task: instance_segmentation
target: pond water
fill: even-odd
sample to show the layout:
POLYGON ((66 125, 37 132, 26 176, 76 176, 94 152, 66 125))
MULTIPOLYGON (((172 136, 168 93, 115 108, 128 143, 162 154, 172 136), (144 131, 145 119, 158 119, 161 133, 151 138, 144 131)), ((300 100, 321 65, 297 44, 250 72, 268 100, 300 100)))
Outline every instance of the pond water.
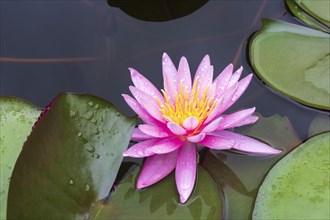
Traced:
MULTIPOLYGON (((217 76, 231 61, 237 70, 242 64, 244 68, 243 77, 253 71, 248 61, 248 41, 251 35, 261 27, 261 18, 270 18, 283 20, 298 24, 299 22, 288 13, 283 1, 256 0, 248 1, 209 1, 193 12, 182 17, 165 21, 145 21, 127 14, 117 7, 112 7, 105 1, 33 1, 1 1, 0 61, 0 95, 16 96, 27 100, 41 107, 45 107, 60 92, 86 93, 98 96, 110 101, 129 115, 134 115, 123 99, 121 93, 129 93, 128 86, 132 84, 128 67, 133 67, 145 76, 159 88, 162 88, 161 59, 163 52, 167 52, 177 66, 181 56, 186 56, 193 73, 197 68, 199 63, 205 54, 209 54, 217 76)), ((309 125, 316 114, 328 115, 328 113, 308 108, 275 93, 266 86, 255 76, 246 92, 229 111, 256 106, 256 111, 266 118, 277 114, 288 118, 297 134, 297 139, 307 140, 309 125)), ((258 167, 253 157, 240 160, 240 155, 229 153, 214 154, 218 158, 225 158, 226 164, 234 171, 245 166, 258 167)), ((235 173, 246 183, 255 178, 257 183, 244 185, 248 192, 252 192, 261 180, 253 175, 253 170, 246 170, 235 173), (251 178, 246 182, 244 178, 251 178)), ((167 5, 165 9, 169 11, 169 16, 175 15, 175 10, 167 5)), ((283 136, 290 131, 284 130, 280 132, 283 136)), ((246 200, 253 200, 248 194, 246 200)), ((232 213, 232 207, 226 208, 232 213)), ((136 17, 141 13, 137 10, 136 17)), ((267 167, 263 173, 267 172, 267 167)))

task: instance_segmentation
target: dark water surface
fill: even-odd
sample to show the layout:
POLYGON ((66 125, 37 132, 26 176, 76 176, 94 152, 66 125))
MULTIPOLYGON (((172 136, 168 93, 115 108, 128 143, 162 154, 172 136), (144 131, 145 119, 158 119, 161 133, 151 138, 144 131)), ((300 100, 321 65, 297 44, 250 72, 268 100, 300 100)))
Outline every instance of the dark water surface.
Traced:
MULTIPOLYGON (((161 60, 163 52, 167 52, 177 66, 181 56, 186 56, 190 65, 192 72, 194 72, 205 54, 209 54, 215 70, 215 75, 221 72, 229 63, 233 62, 236 69, 243 65, 244 69, 243 76, 253 72, 247 61, 248 40, 252 33, 261 27, 261 17, 285 20, 297 23, 287 12, 283 1, 277 0, 264 0, 210 1, 194 12, 186 16, 173 20, 161 22, 155 22, 140 20, 128 15, 118 8, 109 6, 105 0, 95 1, 87 0, 55 1, 9 1, 1 0, 0 27, 0 49, 1 63, 0 87, 1 95, 16 96, 27 100, 41 107, 46 106, 59 92, 72 92, 93 94, 109 100, 125 112, 129 114, 133 114, 122 98, 121 93, 129 93, 128 87, 131 83, 128 67, 132 67, 136 69, 154 83, 158 88, 162 88, 161 60)), ((266 88, 255 76, 247 91, 237 103, 229 111, 256 106, 258 112, 267 117, 276 114, 288 117, 302 140, 306 139, 310 122, 317 112, 283 98, 266 88)))

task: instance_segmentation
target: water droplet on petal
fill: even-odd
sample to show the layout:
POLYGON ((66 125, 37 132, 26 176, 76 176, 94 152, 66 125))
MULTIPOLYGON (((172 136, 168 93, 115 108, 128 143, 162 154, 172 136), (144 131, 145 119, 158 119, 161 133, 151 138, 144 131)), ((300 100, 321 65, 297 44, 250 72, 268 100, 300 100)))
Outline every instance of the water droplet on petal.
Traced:
POLYGON ((142 151, 138 151, 137 154, 142 156, 143 154, 143 152, 142 151))

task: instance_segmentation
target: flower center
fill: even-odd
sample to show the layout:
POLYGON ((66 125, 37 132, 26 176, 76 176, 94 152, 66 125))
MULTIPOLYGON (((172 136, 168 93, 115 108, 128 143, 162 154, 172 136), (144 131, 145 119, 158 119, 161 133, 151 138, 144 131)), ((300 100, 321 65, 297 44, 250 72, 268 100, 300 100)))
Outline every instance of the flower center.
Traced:
POLYGON ((193 89, 189 92, 180 82, 180 87, 179 91, 176 95, 174 102, 170 101, 168 94, 163 90, 162 91, 165 101, 164 105, 156 98, 157 101, 160 107, 160 111, 165 119, 172 121, 177 124, 183 126, 183 122, 190 116, 197 118, 200 126, 205 120, 210 113, 215 107, 218 101, 218 100, 213 97, 209 98, 207 94, 208 92, 208 87, 204 90, 202 95, 200 97, 200 89, 197 85, 197 78, 194 82, 193 89))

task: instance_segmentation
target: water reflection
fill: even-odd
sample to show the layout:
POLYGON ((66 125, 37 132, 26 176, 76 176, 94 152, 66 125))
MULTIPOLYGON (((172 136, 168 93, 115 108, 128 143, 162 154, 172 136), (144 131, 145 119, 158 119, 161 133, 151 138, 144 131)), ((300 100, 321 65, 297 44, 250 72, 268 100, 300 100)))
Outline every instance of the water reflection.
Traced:
POLYGON ((148 21, 166 21, 171 20, 185 16, 190 14, 197 10, 205 4, 209 0, 182 0, 178 1, 174 0, 156 0, 158 1, 150 0, 129 1, 115 0, 107 0, 108 4, 113 7, 119 7, 122 11, 135 18, 148 21))

